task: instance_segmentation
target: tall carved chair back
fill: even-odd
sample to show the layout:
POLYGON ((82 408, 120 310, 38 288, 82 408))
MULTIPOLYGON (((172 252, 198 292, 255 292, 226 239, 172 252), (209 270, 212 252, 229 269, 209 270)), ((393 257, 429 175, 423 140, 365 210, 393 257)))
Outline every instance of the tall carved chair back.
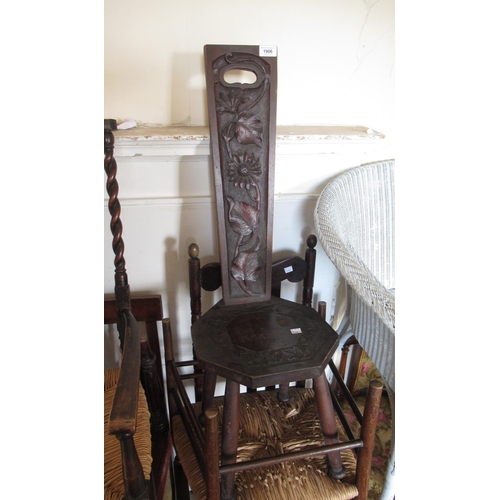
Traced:
POLYGON ((271 293, 271 278, 275 148, 276 128, 277 58, 260 58, 257 47, 205 46, 207 90, 215 187, 224 304, 246 303, 269 300, 271 293), (256 80, 252 83, 231 82, 230 75, 240 72, 253 75, 256 80))

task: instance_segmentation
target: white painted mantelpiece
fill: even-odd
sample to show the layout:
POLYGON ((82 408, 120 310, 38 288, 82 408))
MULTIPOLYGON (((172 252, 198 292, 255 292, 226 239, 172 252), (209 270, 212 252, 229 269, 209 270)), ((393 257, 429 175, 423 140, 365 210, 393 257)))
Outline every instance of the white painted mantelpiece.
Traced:
MULTIPOLYGON (((162 294, 165 317, 170 317, 180 357, 188 356, 191 350, 187 250, 191 242, 199 244, 201 264, 218 260, 217 231, 212 181, 208 127, 145 127, 115 132, 115 150, 126 266, 132 294, 157 293, 162 294)), ((382 133, 360 126, 283 126, 277 128, 275 184, 274 229, 273 250, 277 258, 298 252, 303 254, 307 235, 315 232, 313 212, 317 198, 329 180, 339 173, 364 163, 395 157, 391 146, 382 133)), ((338 273, 318 243, 317 268, 315 284, 315 300, 326 300, 328 317, 333 315, 338 273)), ((107 203, 108 197, 104 184, 104 294, 112 294, 114 287, 114 258, 107 203)), ((201 297, 204 311, 221 296, 207 293, 201 297)), ((295 287, 284 287, 284 298, 296 298, 295 287)), ((108 354, 111 346, 106 344, 105 349, 108 354)))

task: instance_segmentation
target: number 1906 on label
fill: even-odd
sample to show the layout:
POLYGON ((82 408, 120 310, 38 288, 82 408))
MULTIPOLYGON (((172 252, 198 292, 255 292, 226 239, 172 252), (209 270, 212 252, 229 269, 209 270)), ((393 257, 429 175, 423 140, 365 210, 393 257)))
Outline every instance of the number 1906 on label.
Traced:
POLYGON ((277 46, 259 46, 259 53, 260 57, 277 57, 277 46))

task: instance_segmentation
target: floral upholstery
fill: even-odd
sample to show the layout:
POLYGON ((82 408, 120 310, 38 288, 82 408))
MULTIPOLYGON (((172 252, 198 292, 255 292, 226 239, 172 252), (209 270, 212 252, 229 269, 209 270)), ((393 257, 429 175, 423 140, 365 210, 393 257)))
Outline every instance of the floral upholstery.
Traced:
MULTIPOLYGON (((384 484, 388 459, 389 458, 392 435, 392 415, 388 396, 385 394, 382 396, 378 419, 377 430, 375 439, 372 466, 369 482, 369 500, 378 500, 380 496, 384 484)), ((362 413, 363 411, 366 391, 371 380, 378 380, 382 381, 382 377, 372 361, 364 350, 362 350, 358 366, 354 387, 352 392, 355 400, 362 413)), ((346 402, 343 402, 343 408, 349 423, 355 432, 359 432, 359 424, 346 402)))

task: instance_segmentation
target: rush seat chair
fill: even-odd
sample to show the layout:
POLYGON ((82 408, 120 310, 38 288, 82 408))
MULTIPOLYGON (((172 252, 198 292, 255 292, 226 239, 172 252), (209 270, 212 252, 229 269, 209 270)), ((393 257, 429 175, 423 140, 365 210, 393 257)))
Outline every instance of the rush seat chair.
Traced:
POLYGON ((104 300, 104 324, 117 324, 122 354, 121 368, 105 369, 104 396, 104 500, 162 500, 170 464, 172 445, 166 407, 165 389, 162 376, 157 322, 162 319, 161 297, 157 295, 131 298, 125 266, 124 251, 116 175, 117 167, 113 154, 114 139, 112 131, 116 129, 116 120, 104 120, 104 165, 107 176, 107 184, 115 260, 115 298, 104 300), (139 329, 138 322, 145 321, 145 334, 139 329))

